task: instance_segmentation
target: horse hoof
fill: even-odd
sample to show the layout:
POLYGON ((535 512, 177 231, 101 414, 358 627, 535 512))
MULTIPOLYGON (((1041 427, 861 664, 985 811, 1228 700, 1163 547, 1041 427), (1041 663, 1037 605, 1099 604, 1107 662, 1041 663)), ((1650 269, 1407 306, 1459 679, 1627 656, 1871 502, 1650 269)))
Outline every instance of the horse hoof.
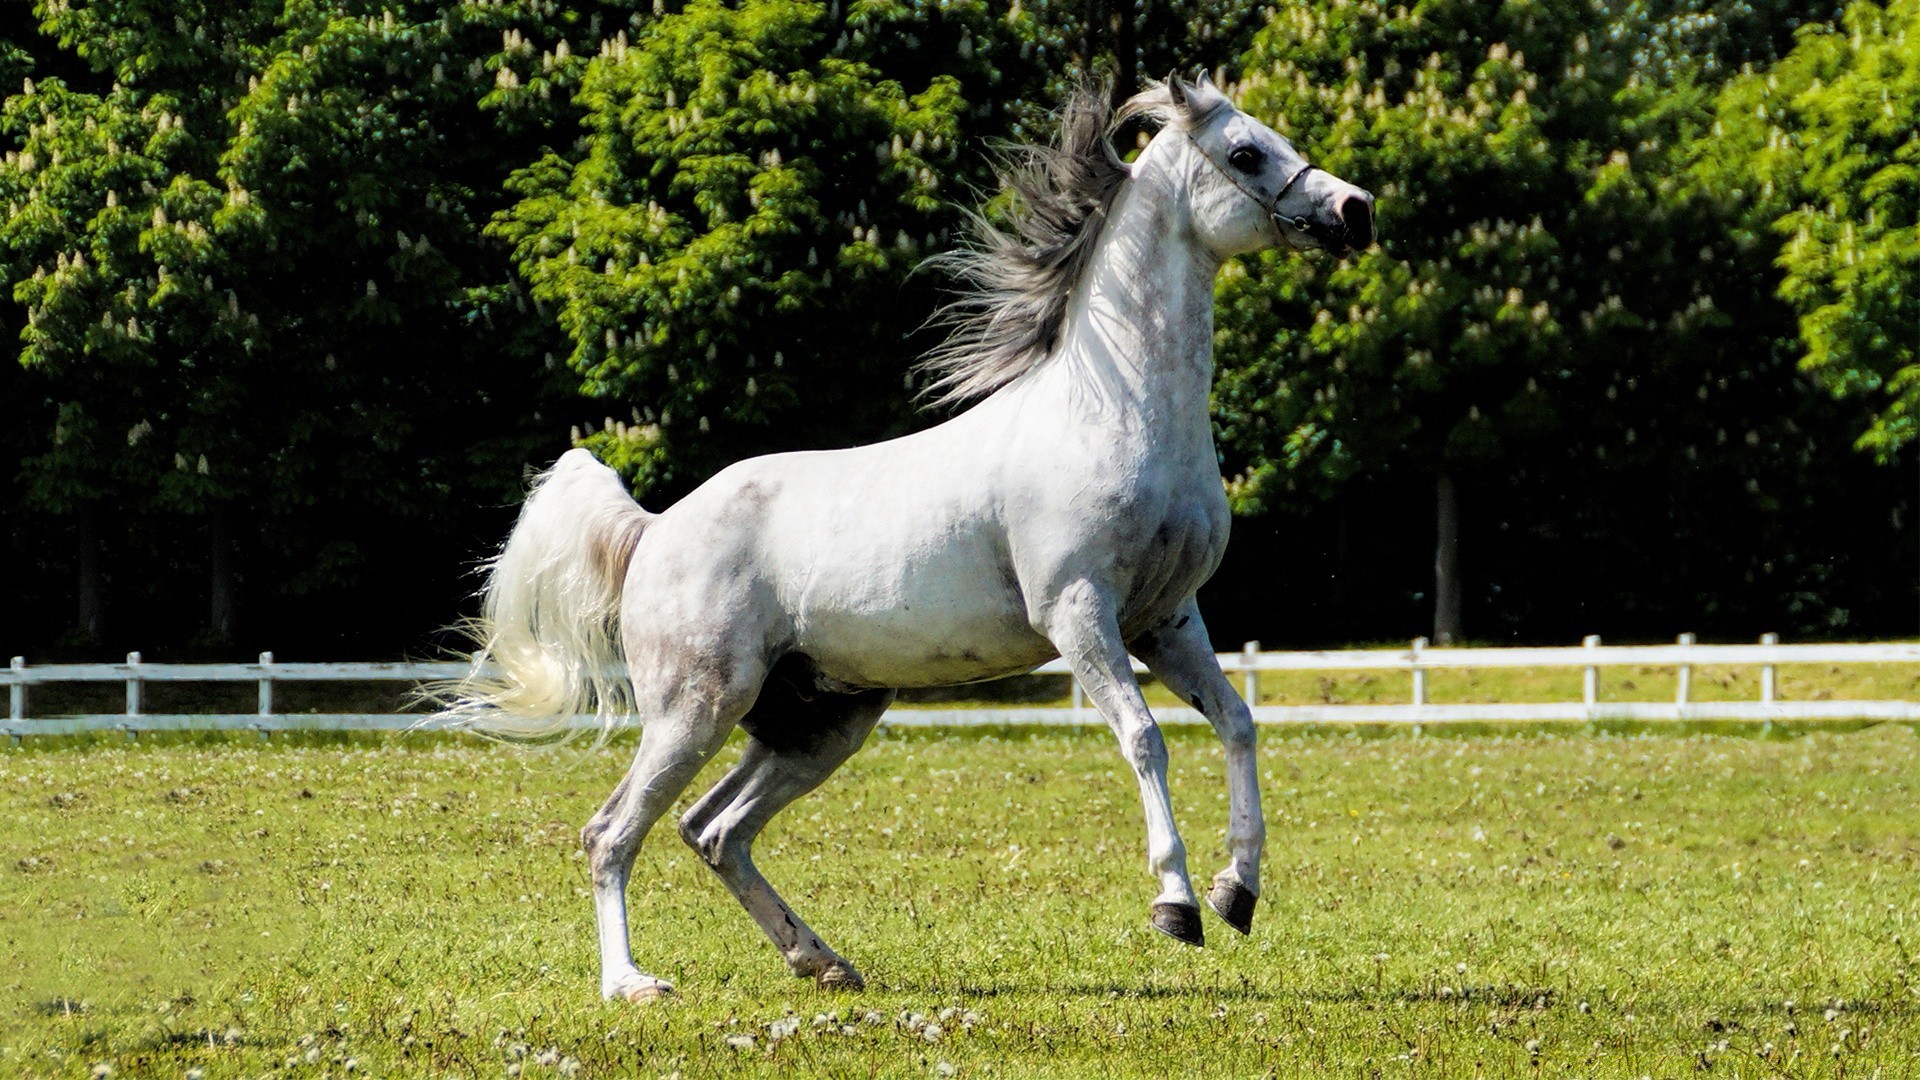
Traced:
POLYGON ((641 976, 622 984, 605 995, 609 998, 620 998, 633 1003, 644 1003, 671 997, 675 992, 674 987, 669 982, 648 976, 641 976))
POLYGON ((814 977, 818 988, 825 990, 854 992, 865 990, 864 978, 850 964, 843 960, 836 960, 817 972, 814 977))
POLYGON ((1214 883, 1208 894, 1208 904, 1230 926, 1244 936, 1250 934, 1251 923, 1258 896, 1239 883, 1221 881, 1214 883))
POLYGON ((1151 910, 1151 923, 1156 930, 1183 943, 1197 947, 1204 945, 1204 934, 1198 907, 1175 903, 1155 902, 1151 910))

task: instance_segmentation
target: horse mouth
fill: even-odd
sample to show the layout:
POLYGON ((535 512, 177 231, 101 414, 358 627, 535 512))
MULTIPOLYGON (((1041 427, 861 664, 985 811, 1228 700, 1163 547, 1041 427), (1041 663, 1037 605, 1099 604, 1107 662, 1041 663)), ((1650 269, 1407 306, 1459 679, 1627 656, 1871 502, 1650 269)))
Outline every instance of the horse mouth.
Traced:
POLYGON ((1303 230, 1318 248, 1336 258, 1345 258, 1359 248, 1353 243, 1350 231, 1343 222, 1328 223, 1309 219, 1303 230))

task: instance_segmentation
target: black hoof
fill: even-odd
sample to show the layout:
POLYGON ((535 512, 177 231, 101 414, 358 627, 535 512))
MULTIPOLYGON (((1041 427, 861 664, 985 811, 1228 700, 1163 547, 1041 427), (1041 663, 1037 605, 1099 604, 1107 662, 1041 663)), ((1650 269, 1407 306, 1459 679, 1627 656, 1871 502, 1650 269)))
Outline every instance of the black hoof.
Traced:
POLYGON ((1153 927, 1164 934, 1186 944, 1198 947, 1204 945, 1204 934, 1198 907, 1179 904, 1159 902, 1152 905, 1151 920, 1153 927))
POLYGON ((1240 884, 1229 882, 1216 882, 1208 892, 1208 903, 1227 924, 1243 935, 1249 934, 1257 900, 1257 896, 1240 884))

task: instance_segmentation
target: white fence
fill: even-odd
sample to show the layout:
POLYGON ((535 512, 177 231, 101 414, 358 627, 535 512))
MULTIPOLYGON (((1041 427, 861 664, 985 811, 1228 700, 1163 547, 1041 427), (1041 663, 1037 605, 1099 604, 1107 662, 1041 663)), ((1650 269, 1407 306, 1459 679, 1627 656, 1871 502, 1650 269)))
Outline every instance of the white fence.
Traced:
MULTIPOLYGON (((1776 671, 1782 665, 1909 665, 1920 682, 1920 643, 1856 644, 1781 644, 1770 634, 1754 645, 1701 645, 1685 634, 1676 644, 1608 646, 1591 636, 1579 647, 1503 648, 1431 648, 1420 638, 1404 649, 1266 652, 1251 642, 1243 652, 1219 655, 1222 670, 1241 679, 1248 701, 1257 701, 1263 672, 1399 672, 1407 677, 1408 700, 1402 704, 1260 705, 1253 710, 1261 723, 1440 723, 1456 721, 1735 720, 1739 721, 1855 719, 1920 721, 1920 699, 1783 700, 1776 671), (1433 703, 1428 696, 1428 675, 1436 671, 1506 668, 1582 670, 1581 701, 1523 703, 1433 703), (1622 666, 1675 671, 1675 697, 1661 701, 1600 701, 1601 671, 1622 666), (1757 696, 1743 701, 1694 701, 1691 675, 1702 666, 1761 670, 1757 696)), ((416 682, 458 678, 467 668, 458 662, 374 663, 277 663, 265 652, 255 664, 147 664, 134 652, 125 663, 29 666, 18 656, 0 674, 0 685, 8 686, 9 710, 0 732, 18 741, 23 735, 102 731, 253 730, 263 734, 295 730, 399 730, 416 725, 419 713, 289 713, 276 711, 275 687, 288 682, 416 682), (239 714, 150 714, 144 709, 145 688, 154 683, 255 684, 258 710, 239 714), (29 717, 30 687, 52 683, 124 683, 126 707, 120 712, 29 717)), ((1068 708, 894 708, 885 719, 892 726, 939 726, 1097 723, 1076 682, 1068 708)), ((1157 708, 1162 723, 1203 722, 1191 708, 1157 708)), ((1067 675, 1065 664, 1057 660, 1036 670, 1037 674, 1067 675)))

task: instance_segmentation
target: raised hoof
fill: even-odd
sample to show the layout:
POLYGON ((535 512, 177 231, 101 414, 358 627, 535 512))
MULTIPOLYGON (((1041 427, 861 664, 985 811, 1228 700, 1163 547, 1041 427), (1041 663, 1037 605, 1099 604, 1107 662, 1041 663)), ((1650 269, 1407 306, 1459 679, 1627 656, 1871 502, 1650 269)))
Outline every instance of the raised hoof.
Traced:
POLYGON ((669 998, 675 993, 674 987, 669 982, 648 976, 642 976, 625 982, 604 995, 609 999, 620 999, 634 1003, 644 1003, 669 998))
POLYGON ((814 977, 818 988, 825 990, 854 992, 865 990, 864 978, 848 963, 843 960, 836 960, 816 973, 814 977))
POLYGON ((1155 929, 1180 942, 1197 947, 1204 946, 1204 934, 1198 907, 1173 903, 1157 902, 1152 905, 1151 922, 1155 929))
POLYGON ((1244 936, 1249 934, 1257 900, 1257 896, 1240 884, 1231 882, 1215 882, 1208 894, 1208 904, 1230 926, 1244 936))

